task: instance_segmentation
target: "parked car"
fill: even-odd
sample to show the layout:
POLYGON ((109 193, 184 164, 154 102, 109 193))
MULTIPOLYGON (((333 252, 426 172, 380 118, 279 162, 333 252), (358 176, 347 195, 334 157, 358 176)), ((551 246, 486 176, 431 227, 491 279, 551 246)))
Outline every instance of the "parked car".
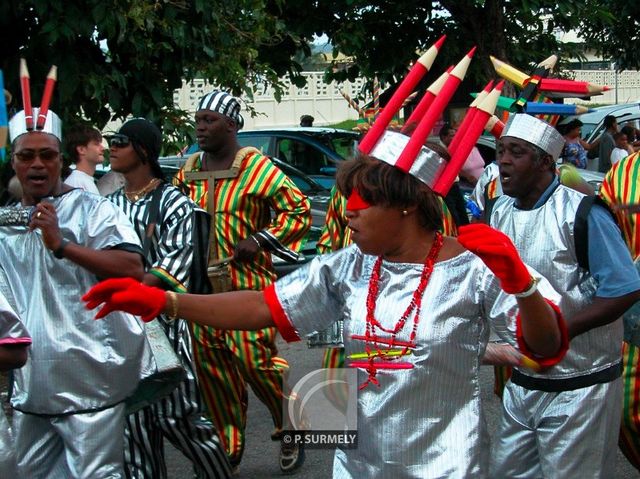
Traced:
POLYGON ((618 124, 620 128, 630 123, 637 128, 640 122, 640 102, 635 103, 611 105, 594 108, 592 112, 587 113, 580 115, 564 117, 558 124, 560 127, 575 119, 579 119, 583 124, 581 133, 583 138, 588 142, 592 142, 599 138, 604 130, 603 123, 605 117, 609 115, 615 116, 618 124))
MULTIPOLYGON (((302 256, 297 263, 288 263, 273 255, 273 261, 276 274, 280 277, 287 274, 303 264, 311 260, 316 254, 316 244, 324 224, 326 212, 329 204, 330 190, 326 188, 307 175, 296 168, 283 162, 277 158, 270 157, 271 161, 287 175, 309 199, 311 207, 312 224, 301 252, 302 256)), ((188 156, 173 156, 160 158, 159 162, 165 175, 169 175, 167 179, 171 178, 185 162, 188 156)))
MULTIPOLYGON (((606 116, 611 115, 616 117, 619 129, 626 125, 630 125, 636 128, 640 125, 640 102, 635 103, 611 105, 595 108, 592 112, 574 116, 570 116, 565 118, 559 122, 558 126, 561 130, 561 127, 574 119, 579 119, 583 124, 581 131, 582 138, 587 142, 591 143, 599 139, 605 129, 603 123, 606 116)), ((597 169, 599 150, 597 147, 589 150, 587 154, 589 161, 588 169, 597 169)))
POLYGON ((250 130, 238 132, 238 140, 241 146, 254 146, 268 156, 277 158, 283 162, 296 168, 310 177, 325 188, 330 188, 335 182, 335 174, 338 162, 352 156, 360 135, 353 131, 331 128, 308 128, 289 128, 262 130, 250 130))

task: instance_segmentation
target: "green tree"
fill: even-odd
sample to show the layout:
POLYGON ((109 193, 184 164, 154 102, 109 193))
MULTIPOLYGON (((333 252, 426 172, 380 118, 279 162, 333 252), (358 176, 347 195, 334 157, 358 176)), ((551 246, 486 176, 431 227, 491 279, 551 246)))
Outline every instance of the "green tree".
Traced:
MULTIPOLYGON (((418 51, 423 51, 443 34, 447 34, 447 39, 434 67, 438 72, 459 61, 472 46, 477 45, 477 50, 467 77, 480 86, 496 75, 488 57, 493 55, 518 67, 529 70, 538 62, 554 53, 565 59, 578 56, 589 44, 561 43, 556 34, 573 30, 583 31, 587 25, 607 25, 612 18, 607 5, 615 3, 590 0, 443 0, 431 2, 416 2, 412 0, 329 0, 323 1, 297 0, 307 4, 301 7, 308 14, 293 26, 297 33, 312 30, 326 35, 338 51, 352 58, 353 62, 346 67, 337 64, 327 70, 327 78, 339 80, 353 79, 362 75, 372 79, 376 75, 383 81, 394 81, 404 76, 408 64, 416 59, 418 51)), ((612 38, 618 45, 625 40, 612 38)))
POLYGON ((620 70, 627 69, 640 69, 640 51, 637 47, 640 36, 640 3, 634 2, 603 0, 600 4, 611 13, 609 17, 599 18, 585 24, 581 32, 605 57, 610 58, 616 63, 616 69, 620 70))
POLYGON ((306 46, 305 41, 287 31, 280 17, 282 0, 72 0, 68 1, 16 0, 0 3, 0 27, 4 38, 0 45, 0 67, 4 72, 6 87, 14 94, 14 106, 19 107, 20 90, 18 80, 19 57, 27 60, 31 78, 32 103, 39 105, 46 74, 52 64, 58 65, 58 81, 51 106, 67 123, 80 115, 102 128, 111 118, 123 118, 130 114, 149 118, 161 124, 168 135, 184 130, 190 116, 173 108, 173 91, 192 78, 205 78, 236 93, 251 94, 251 85, 259 81, 279 87, 282 75, 289 74, 299 83, 296 64, 290 60, 296 51, 306 46))

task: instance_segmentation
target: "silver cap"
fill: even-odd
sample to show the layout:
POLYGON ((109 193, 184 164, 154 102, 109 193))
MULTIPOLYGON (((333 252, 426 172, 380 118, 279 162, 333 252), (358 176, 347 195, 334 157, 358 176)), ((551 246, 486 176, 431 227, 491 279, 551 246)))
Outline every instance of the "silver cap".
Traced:
MULTIPOLYGON (((447 163, 438 154, 424 146, 421 149, 408 172, 431 188, 432 188, 444 169, 447 163)), ((387 130, 371 151, 369 155, 395 167, 398 159, 411 138, 401 133, 387 130)))
POLYGON ((537 146, 553 157, 554 161, 557 161, 565 145, 565 141, 563 137, 554 127, 539 119, 527 114, 514 114, 509 119, 503 130, 501 137, 511 137, 518 138, 537 146))
MULTIPOLYGON (((12 117, 9 123, 9 128, 10 142, 12 142, 21 135, 29 132, 26 127, 25 114, 24 110, 21 110, 12 117)), ((32 131, 39 131, 50 134, 62 141, 62 134, 61 121, 57 114, 50 110, 47 113, 46 120, 43 129, 31 130, 32 131)), ((38 117, 39 108, 33 108, 33 112, 34 126, 38 117)))

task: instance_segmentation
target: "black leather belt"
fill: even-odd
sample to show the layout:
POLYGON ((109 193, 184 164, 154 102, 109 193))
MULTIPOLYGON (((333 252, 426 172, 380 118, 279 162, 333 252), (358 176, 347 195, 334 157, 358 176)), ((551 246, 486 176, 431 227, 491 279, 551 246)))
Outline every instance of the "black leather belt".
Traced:
POLYGON ((527 376, 514 369, 510 380, 515 384, 530 390, 539 390, 547 392, 558 392, 574 390, 590 386, 601 383, 606 383, 614 380, 621 376, 623 368, 622 361, 607 368, 587 375, 561 379, 540 378, 527 376))

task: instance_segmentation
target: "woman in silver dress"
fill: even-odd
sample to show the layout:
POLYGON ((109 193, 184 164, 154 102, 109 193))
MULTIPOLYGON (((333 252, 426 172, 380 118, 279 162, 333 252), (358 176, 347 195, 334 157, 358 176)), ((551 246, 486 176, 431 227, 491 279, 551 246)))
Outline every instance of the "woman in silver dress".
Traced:
POLYGON ((534 271, 527 268, 506 236, 484 225, 463 226, 457 239, 442 236, 438 231, 442 213, 436 196, 418 174, 403 172, 388 161, 364 155, 345 163, 338 174, 338 187, 348 200, 347 215, 354 245, 318 258, 261 292, 242 291, 205 296, 179 295, 145 286, 134 280, 109 280, 91 290, 84 298, 91 309, 104 303, 97 318, 120 309, 151 318, 159 312, 219 328, 257 329, 276 324, 285 339, 292 341, 328 327, 336 319, 344 319, 344 340, 347 355, 365 352, 365 359, 348 364, 357 369, 361 387, 357 395, 358 448, 336 450, 333 477, 487 477, 488 448, 481 446, 486 437, 479 396, 478 370, 489 337, 489 322, 498 318, 509 323, 519 338, 520 350, 544 365, 560 360, 567 346, 564 322, 551 302, 557 295, 543 279, 537 289, 534 271))

